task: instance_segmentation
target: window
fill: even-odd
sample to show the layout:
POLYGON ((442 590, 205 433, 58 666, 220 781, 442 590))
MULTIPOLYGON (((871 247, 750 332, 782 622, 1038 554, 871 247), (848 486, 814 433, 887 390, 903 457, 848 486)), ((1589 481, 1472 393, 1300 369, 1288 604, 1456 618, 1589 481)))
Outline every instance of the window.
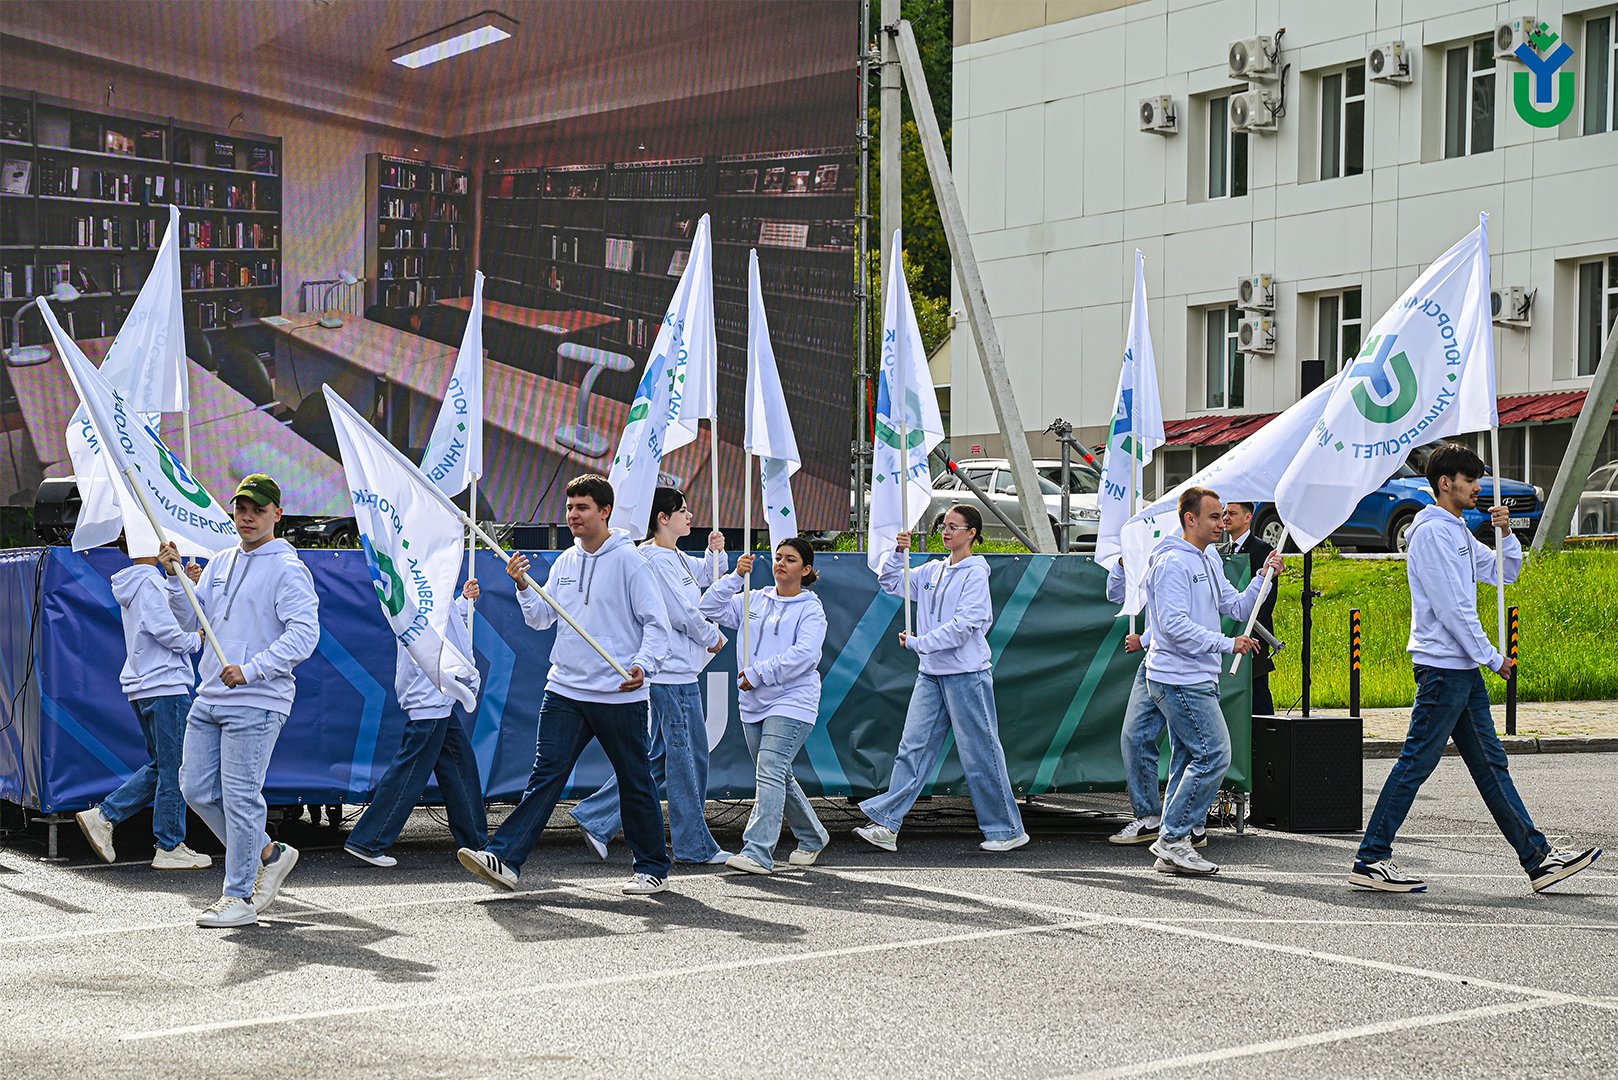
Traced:
POLYGON ((1577 284, 1577 333, 1575 375, 1580 376, 1594 375, 1609 329, 1618 318, 1618 254, 1604 259, 1579 264, 1577 284))
POLYGON ((1590 134, 1618 130, 1618 29, 1618 11, 1598 18, 1588 18, 1584 25, 1584 100, 1583 133, 1590 134))
POLYGON ((1351 288, 1342 292, 1320 296, 1317 301, 1317 355, 1323 363, 1322 381, 1335 376, 1345 362, 1359 354, 1362 338, 1361 289, 1351 288))
POLYGON ((1320 178, 1327 179, 1363 174, 1365 98, 1365 67, 1361 64, 1323 77, 1321 83, 1322 114, 1321 119, 1320 178))
POLYGON ((1485 153, 1493 149, 1495 92, 1495 64, 1492 37, 1479 38, 1468 44, 1448 49, 1446 55, 1445 82, 1445 136, 1444 157, 1449 158, 1485 153))
POLYGON ((1238 351, 1238 336, 1241 315, 1239 309, 1232 305, 1208 309, 1205 315, 1206 345, 1206 394, 1205 407, 1209 409, 1242 408, 1244 403, 1245 356, 1238 351))
POLYGON ((1208 197, 1212 199, 1246 195, 1248 182, 1247 147, 1247 133, 1230 131, 1229 118, 1229 106, 1231 93, 1209 98, 1209 114, 1208 197))

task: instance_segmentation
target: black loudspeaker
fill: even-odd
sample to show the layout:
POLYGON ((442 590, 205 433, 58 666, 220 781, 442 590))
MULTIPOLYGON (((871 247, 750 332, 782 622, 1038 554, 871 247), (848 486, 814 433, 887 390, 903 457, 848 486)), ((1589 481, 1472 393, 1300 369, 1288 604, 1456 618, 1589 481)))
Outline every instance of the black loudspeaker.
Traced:
POLYGON ((44 544, 63 544, 68 542, 73 532, 81 505, 81 499, 74 477, 44 479, 38 489, 35 506, 35 529, 44 544))
POLYGON ((1360 718, 1254 716, 1252 727, 1252 822, 1260 827, 1289 832, 1359 832, 1363 826, 1362 786, 1363 780, 1362 724, 1360 718))

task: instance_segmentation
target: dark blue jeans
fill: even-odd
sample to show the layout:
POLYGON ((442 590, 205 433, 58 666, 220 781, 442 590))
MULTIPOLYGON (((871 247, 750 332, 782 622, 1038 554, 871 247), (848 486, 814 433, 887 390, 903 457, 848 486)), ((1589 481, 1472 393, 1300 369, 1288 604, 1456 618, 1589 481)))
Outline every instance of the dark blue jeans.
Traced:
POLYGON ((540 709, 535 762, 528 784, 519 803, 488 843, 487 849, 518 871, 543 833, 576 762, 593 737, 599 741, 618 779, 624 838, 634 854, 634 872, 665 878, 671 865, 665 842, 664 818, 650 770, 648 736, 649 711, 647 701, 611 704, 573 700, 547 689, 540 709))
POLYGON ((1358 854, 1360 861, 1373 862, 1391 858, 1393 842, 1420 788, 1437 765, 1451 737, 1501 832, 1514 848, 1525 871, 1535 869, 1551 848, 1546 839, 1535 827, 1508 773, 1508 758, 1495 731, 1484 680, 1478 669, 1447 669, 1415 665, 1417 691, 1410 726, 1401 754, 1381 791, 1358 854))
POLYGON ((131 702, 141 728, 149 761, 138 769, 99 806, 109 823, 117 824, 150 804, 154 808, 153 829, 156 846, 166 851, 173 849, 185 840, 186 805, 178 782, 186 720, 192 701, 190 694, 137 699, 131 702))
POLYGON ((424 790, 430 775, 436 776, 452 835, 459 846, 480 850, 487 841, 487 820, 473 747, 459 718, 453 713, 435 718, 407 719, 399 749, 373 794, 371 803, 349 835, 346 846, 367 855, 380 855, 394 843, 424 790))

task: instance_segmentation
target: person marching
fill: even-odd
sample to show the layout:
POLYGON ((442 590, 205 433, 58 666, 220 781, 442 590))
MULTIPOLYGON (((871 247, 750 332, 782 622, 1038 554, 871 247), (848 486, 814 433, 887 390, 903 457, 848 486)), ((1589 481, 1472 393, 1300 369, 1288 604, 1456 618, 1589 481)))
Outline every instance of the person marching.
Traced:
MULTIPOLYGON (((431 776, 436 776, 452 835, 459 846, 480 849, 487 843, 487 819, 475 753, 468 732, 472 719, 455 716, 455 701, 441 690, 413 660, 403 644, 396 645, 395 692, 407 719, 399 748, 374 791, 370 803, 349 835, 344 850, 365 863, 382 868, 396 866, 397 860, 386 853, 398 837, 431 776)), ((474 656, 466 625, 471 605, 481 594, 476 578, 467 580, 447 622, 449 644, 469 659, 474 656)), ((474 667, 470 689, 476 698, 480 686, 474 667)))
MULTIPOLYGON (((1421 510, 1409 528, 1407 569, 1412 605, 1411 628, 1406 649, 1412 657, 1417 690, 1406 741, 1380 793, 1349 876, 1351 885, 1378 891, 1407 893, 1425 891, 1425 882, 1402 871, 1392 860, 1392 846, 1419 790, 1438 763, 1451 737, 1501 832, 1511 844, 1536 893, 1588 867, 1603 853, 1598 846, 1575 852, 1554 847, 1534 825, 1510 775, 1508 758, 1496 733, 1480 665, 1509 680, 1514 661, 1495 650, 1481 626, 1476 608, 1477 582, 1500 585, 1495 553, 1478 541, 1468 529, 1461 515, 1475 506, 1486 466, 1474 451, 1455 443, 1441 443, 1428 458, 1426 472, 1436 503, 1421 510)), ((1505 564, 1504 584, 1514 582, 1522 566, 1522 547, 1510 528, 1510 507, 1496 504, 1489 514, 1505 564)))
POLYGON ((744 832, 744 850, 725 861, 731 869, 754 874, 770 874, 775 869, 774 854, 784 818, 799 844, 789 857, 791 866, 813 867, 830 838, 792 772, 792 763, 818 719, 821 687, 819 665, 828 624, 820 598, 807 590, 817 578, 810 544, 794 536, 776 546, 773 565, 775 585, 752 592, 749 610, 744 613, 741 594, 756 557, 750 552, 739 557, 735 573, 726 575, 706 592, 699 607, 703 615, 726 627, 739 628, 744 617, 749 619, 751 658, 738 674, 739 706, 745 739, 756 764, 755 803, 744 832))
POLYGON ((627 680, 525 582, 530 560, 518 553, 507 564, 526 623, 538 631, 556 626, 546 687, 540 708, 534 765, 521 801, 483 848, 460 847, 456 857, 468 871, 497 888, 515 891, 520 870, 544 831, 577 760, 593 739, 600 742, 620 785, 624 835, 634 855, 633 876, 621 889, 627 895, 648 895, 666 891, 670 862, 664 840, 664 822, 648 758, 648 677, 658 673, 669 651, 669 624, 655 573, 625 533, 609 527, 615 492, 605 477, 586 473, 566 485, 567 521, 576 543, 556 557, 546 585, 584 630, 607 650, 630 657, 627 680))
MULTIPOLYGON (((1146 664, 1146 688, 1151 701, 1167 720, 1171 750, 1170 777, 1159 836, 1150 846, 1158 872, 1212 875, 1219 867, 1192 848, 1193 827, 1204 822, 1231 761, 1231 741, 1220 706, 1218 680, 1223 653, 1254 653, 1257 641, 1244 635, 1229 638, 1222 633, 1220 615, 1245 621, 1257 601, 1264 579, 1256 575, 1245 592, 1237 593, 1225 576, 1220 559, 1210 549, 1223 531, 1219 496, 1208 488, 1192 487, 1182 493, 1177 507, 1183 535, 1164 538, 1151 553, 1147 582, 1149 634, 1146 664)), ((1277 575, 1283 567, 1282 558, 1273 552, 1264 564, 1277 575)))
MULTIPOLYGON (((273 535, 282 514, 280 486, 265 473, 244 477, 235 492, 232 515, 241 543, 212 557, 205 569, 194 564, 186 568, 197 583, 196 594, 217 634, 224 654, 239 661, 223 668, 212 650, 204 650, 200 664, 198 693, 188 715, 180 777, 184 798, 226 846, 223 895, 196 919, 199 926, 218 929, 252 924, 271 903, 300 856, 296 848, 268 839, 263 787, 272 751, 294 702, 296 685, 292 670, 314 653, 319 640, 318 603, 311 574, 288 542, 273 535)), ((170 586, 169 604, 184 628, 196 629, 197 620, 179 587, 170 586)), ((179 555, 171 541, 158 552, 162 564, 178 563, 179 555)))
POLYGON ((100 804, 74 816, 95 853, 107 863, 114 862, 113 827, 147 806, 152 806, 155 850, 151 865, 158 870, 197 869, 211 867, 212 859, 185 846, 186 806, 179 785, 182 744, 195 681, 191 656, 202 644, 201 630, 183 630, 169 606, 165 581, 170 571, 153 556, 137 556, 131 566, 115 573, 109 584, 120 607, 127 657, 120 673, 120 686, 137 716, 149 759, 100 804))
MULTIPOLYGON (((993 622, 987 560, 971 551, 981 537, 982 519, 977 508, 959 503, 944 513, 941 535, 949 558, 925 563, 910 574, 917 599, 916 634, 899 633, 900 647, 919 654, 919 671, 886 792, 859 804, 871 823, 853 830, 856 836, 881 849, 895 852, 901 824, 936 768, 948 734, 953 731, 969 793, 983 836, 982 851, 1010 851, 1029 843, 1016 803, 1000 741, 987 632, 993 622)), ((883 561, 878 585, 890 595, 903 596, 903 573, 911 540, 910 532, 899 532, 895 549, 883 561)))
MULTIPOLYGON (((666 792, 674 861, 683 863, 722 864, 732 855, 716 842, 704 819, 709 762, 705 715, 697 677, 726 643, 716 626, 700 613, 701 592, 723 573, 724 539, 718 531, 710 534, 706 559, 679 552, 676 542, 691 534, 693 516, 680 489, 658 486, 653 498, 647 539, 638 550, 657 574, 671 628, 670 653, 662 668, 650 678, 650 763, 654 783, 666 792)), ((602 859, 608 858, 607 845, 622 827, 618 784, 615 776, 593 794, 575 806, 571 813, 591 850, 602 859)))

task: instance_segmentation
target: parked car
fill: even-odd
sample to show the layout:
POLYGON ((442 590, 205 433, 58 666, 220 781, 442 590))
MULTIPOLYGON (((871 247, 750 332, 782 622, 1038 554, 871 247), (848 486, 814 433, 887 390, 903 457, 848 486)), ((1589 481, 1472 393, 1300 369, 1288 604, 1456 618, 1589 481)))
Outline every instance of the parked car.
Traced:
MULTIPOLYGON (((1436 503, 1425 475, 1406 462, 1378 489, 1363 497, 1343 525, 1329 539, 1336 546, 1402 552, 1408 549, 1407 532, 1418 511, 1436 503)), ((1501 496, 1510 508, 1512 531, 1525 540, 1536 532, 1544 504, 1544 491, 1519 480, 1501 478, 1501 496)), ((1486 477, 1475 508, 1462 513, 1466 525, 1479 539, 1492 544, 1493 532, 1489 525, 1489 511, 1493 504, 1493 480, 1486 477)), ((1283 525, 1273 504, 1261 503, 1255 507, 1255 531, 1272 546, 1279 540, 1283 525)))
POLYGON ((1618 459, 1599 467, 1591 474, 1577 504, 1574 525, 1574 534, 1584 536, 1618 534, 1618 459))
MULTIPOLYGON (((1096 494, 1099 478, 1093 471, 1075 466, 1070 479, 1069 514, 1069 549, 1093 550, 1099 525, 1099 513, 1096 494)), ((970 459, 957 464, 958 470, 970 477, 1011 520, 1021 524, 1023 516, 1014 480, 1008 462, 1002 459, 970 459)), ((934 494, 922 523, 925 528, 936 530, 949 506, 959 501, 982 506, 986 537, 1010 540, 1012 536, 1000 520, 981 502, 957 475, 946 473, 935 478, 933 484, 934 494)), ((1036 460, 1035 465, 1040 474, 1041 497, 1047 511, 1047 527, 1054 531, 1061 518, 1062 494, 1058 482, 1049 478, 1050 460, 1036 460)), ((1055 463, 1056 478, 1060 478, 1060 464, 1055 463)))

